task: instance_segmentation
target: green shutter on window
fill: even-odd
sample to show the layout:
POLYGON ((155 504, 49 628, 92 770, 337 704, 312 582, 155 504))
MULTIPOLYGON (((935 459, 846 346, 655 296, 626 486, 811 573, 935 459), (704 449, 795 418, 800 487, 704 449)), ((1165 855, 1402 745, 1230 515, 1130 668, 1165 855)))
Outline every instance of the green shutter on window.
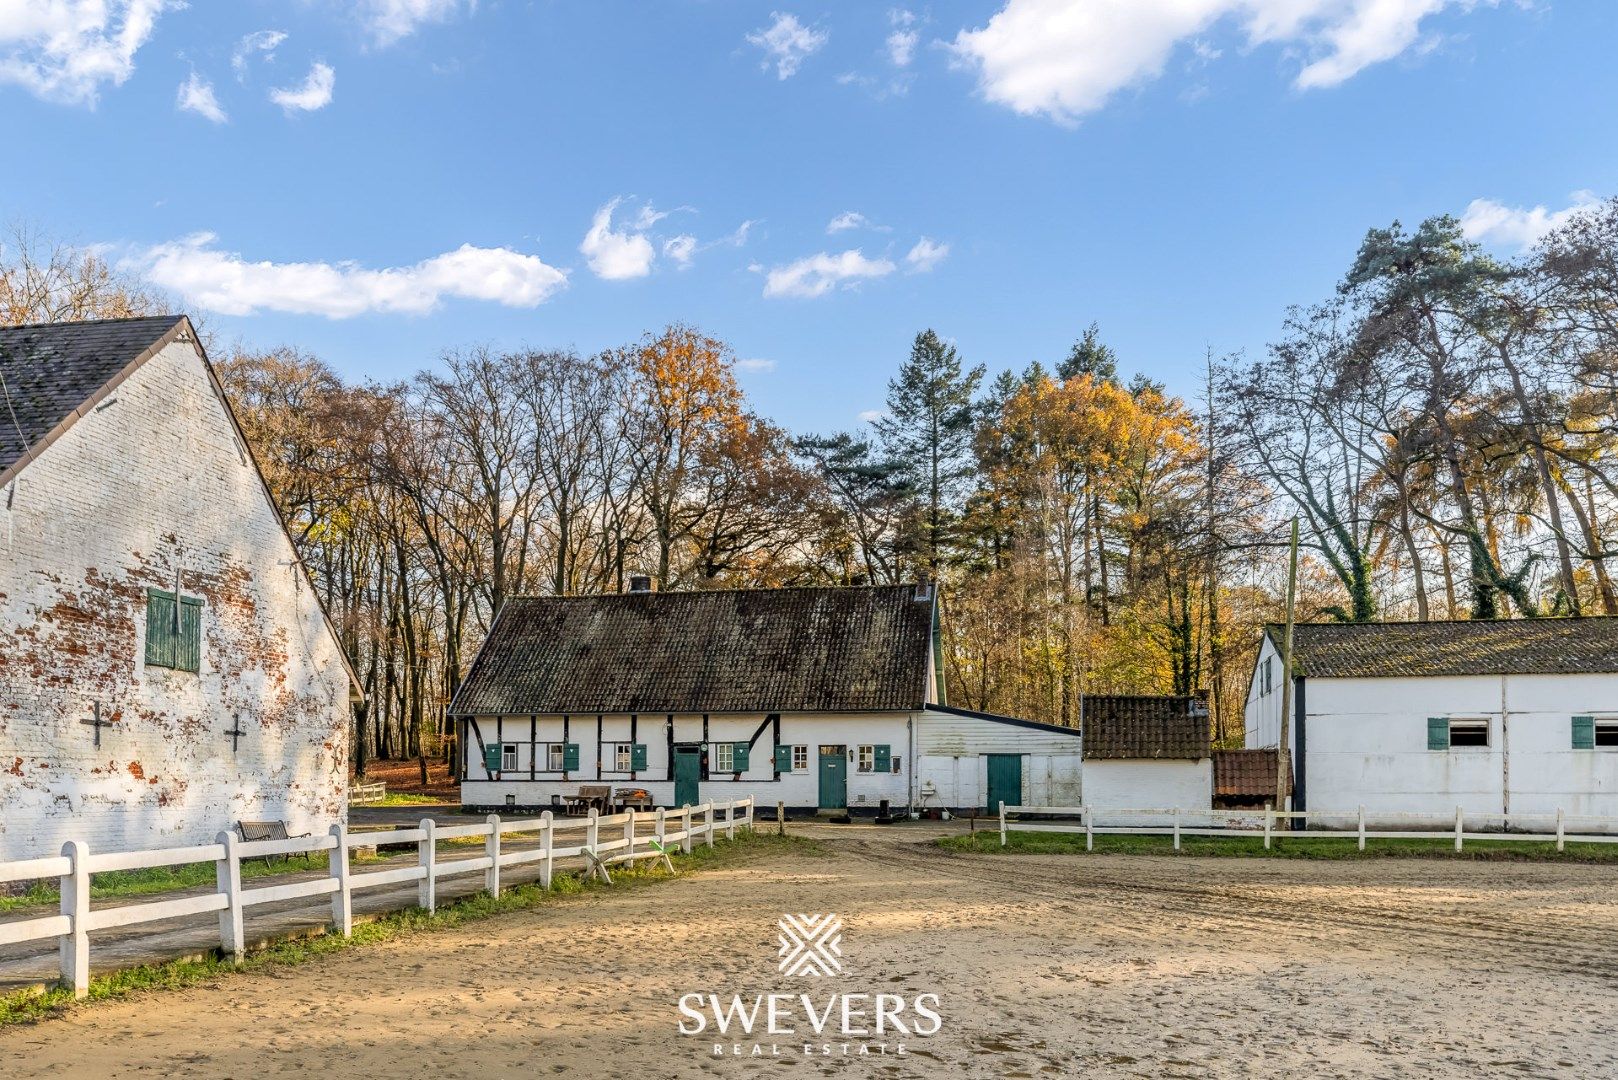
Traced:
POLYGON ((1428 718, 1428 750, 1447 750, 1450 746, 1449 721, 1447 717, 1428 718))
POLYGON ((646 744, 632 744, 631 755, 631 771, 639 771, 648 769, 648 749, 646 744))
POLYGON ((179 637, 175 643, 174 668, 191 672, 200 672, 202 599, 182 596, 180 600, 180 616, 179 637))
POLYGON ((174 645, 176 641, 174 599, 173 594, 162 590, 149 588, 147 608, 145 662, 150 666, 174 667, 174 645))
POLYGON ((773 750, 774 766, 775 771, 779 773, 790 773, 792 769, 792 747, 788 745, 776 745, 773 750))
POLYGON ((484 749, 486 771, 492 774, 501 770, 502 756, 503 748, 500 743, 486 745, 484 749))
POLYGON ((575 743, 566 743, 563 749, 563 771, 577 771, 580 767, 580 745, 575 743))
POLYGON ((1595 749, 1594 717, 1590 716, 1573 716, 1572 721, 1572 736, 1571 745, 1573 749, 1595 749))
POLYGON ((740 773, 745 771, 749 768, 750 760, 750 744, 745 742, 736 742, 733 749, 733 771, 740 773))
POLYGON ((873 771, 881 773, 891 772, 891 745, 874 745, 873 750, 873 771))

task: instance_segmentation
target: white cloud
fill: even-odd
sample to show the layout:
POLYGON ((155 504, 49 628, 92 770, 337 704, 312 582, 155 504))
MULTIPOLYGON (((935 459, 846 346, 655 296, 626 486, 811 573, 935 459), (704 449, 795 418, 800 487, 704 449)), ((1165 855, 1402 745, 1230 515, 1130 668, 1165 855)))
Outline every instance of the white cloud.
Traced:
POLYGON ((914 13, 905 9, 890 9, 889 20, 894 29, 885 40, 889 59, 893 65, 901 68, 909 66, 914 57, 915 49, 919 41, 919 32, 913 28, 918 20, 914 13))
POLYGON ((277 30, 261 30, 244 35, 238 42, 232 54, 231 64, 239 80, 244 80, 247 74, 249 63, 255 53, 261 54, 264 60, 269 61, 274 59, 275 51, 287 38, 287 33, 277 30))
POLYGON ((682 234, 668 239, 663 242, 663 255, 683 268, 689 265, 698 245, 696 238, 688 234, 682 234))
MULTIPOLYGON (((1306 58, 1293 83, 1299 90, 1339 85, 1365 68, 1400 55, 1421 42, 1421 21, 1446 8, 1470 9, 1498 4, 1498 0, 1085 0, 1004 0, 1003 7, 981 28, 960 31, 952 44, 959 62, 977 72, 984 97, 1022 114, 1042 114, 1066 125, 1103 106, 1116 92, 1159 77, 1170 54, 1182 43, 1195 41, 1215 24, 1230 18, 1240 23, 1248 45, 1277 44, 1306 58)), ((1206 60, 1212 47, 1203 42, 1198 50, 1206 60)))
POLYGON ((179 86, 177 94, 177 107, 182 110, 195 112, 215 123, 226 123, 228 117, 218 101, 211 83, 193 71, 187 80, 179 86))
POLYGON ((888 227, 877 225, 860 212, 849 210, 836 215, 827 225, 826 232, 832 234, 855 229, 869 229, 879 231, 890 231, 888 227))
POLYGON ((297 111, 317 111, 332 102, 335 78, 333 69, 325 63, 316 62, 312 66, 303 84, 297 87, 278 88, 271 91, 269 99, 289 113, 297 111))
POLYGON ((1492 199, 1474 199, 1462 214, 1460 222, 1464 235, 1471 240, 1524 250, 1530 248, 1551 231, 1565 224, 1574 217, 1595 205, 1599 201, 1594 192, 1584 190, 1573 193, 1571 206, 1552 212, 1541 204, 1530 208, 1509 207, 1492 199))
POLYGON ((885 409, 872 409, 860 411, 857 415, 857 419, 864 423, 874 423, 883 419, 888 415, 885 409))
POLYGON ((0 82, 18 85, 42 99, 69 104, 95 105, 103 84, 122 85, 135 70, 134 57, 153 32, 159 14, 184 5, 177 0, 0 0, 0 82))
POLYGON ((578 249, 585 257, 590 268, 598 277, 608 280, 622 280, 642 277, 649 274, 655 259, 655 248, 641 230, 658 220, 655 213, 647 220, 650 207, 642 208, 631 228, 614 232, 612 216, 623 199, 617 196, 597 210, 591 226, 578 249))
POLYGON ((803 61, 825 45, 829 37, 827 33, 802 25, 794 15, 780 12, 771 12, 773 21, 770 26, 748 34, 746 40, 764 51, 765 58, 761 66, 767 71, 774 63, 779 79, 784 80, 795 74, 803 61))
POLYGON ((906 255, 905 260, 910 267, 912 273, 924 273, 929 272, 946 259, 950 251, 950 245, 946 243, 938 243, 923 235, 906 255))
POLYGON ((495 302, 510 307, 536 307, 566 285, 566 273, 533 256, 502 248, 478 248, 469 244, 410 266, 370 270, 351 262, 248 262, 238 254, 218 249, 213 233, 201 233, 176 242, 158 245, 123 258, 120 265, 206 311, 241 316, 266 311, 318 315, 337 320, 367 313, 423 314, 434 310, 443 300, 454 298, 495 302))
POLYGON ((853 287, 863 280, 879 278, 895 272, 896 264, 885 258, 867 259, 858 248, 836 254, 821 252, 785 265, 772 268, 767 273, 763 296, 769 297, 814 298, 839 287, 853 287))
POLYGON ((776 361, 770 359, 754 358, 736 360, 735 367, 737 371, 762 373, 773 372, 776 368, 776 361))
POLYGON ((476 7, 476 0, 438 0, 365 0, 361 5, 362 16, 371 30, 378 45, 386 46, 412 34, 424 23, 448 21, 464 7, 471 9, 476 7))

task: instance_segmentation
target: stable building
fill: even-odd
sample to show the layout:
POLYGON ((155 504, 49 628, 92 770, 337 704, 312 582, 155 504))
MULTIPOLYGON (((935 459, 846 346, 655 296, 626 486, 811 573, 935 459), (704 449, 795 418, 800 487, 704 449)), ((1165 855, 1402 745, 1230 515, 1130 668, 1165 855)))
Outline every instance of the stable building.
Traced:
POLYGON ((1486 621, 1364 624, 1299 624, 1294 629, 1293 678, 1288 682, 1281 656, 1282 627, 1266 629, 1246 701, 1246 745, 1273 748, 1279 743, 1282 694, 1294 695, 1287 741, 1293 764, 1294 806, 1299 809, 1354 812, 1363 805, 1374 820, 1376 811, 1452 815, 1458 805, 1468 814, 1495 817, 1556 814, 1618 816, 1618 618, 1588 617, 1486 621))
POLYGON ((1020 803, 1076 788, 1080 768, 1077 730, 948 707, 939 671, 938 600, 932 585, 655 592, 639 577, 626 594, 512 598, 504 604, 450 707, 462 744, 462 804, 492 811, 549 809, 587 789, 643 790, 653 804, 671 807, 752 796, 764 807, 780 802, 797 811, 877 813, 885 802, 890 809, 984 810, 999 799, 1020 803))
MULTIPOLYGON (((1083 790, 1085 803, 1097 810, 1209 809, 1213 793, 1213 763, 1211 750, 1209 715, 1205 699, 1194 696, 1148 695, 1084 695, 1080 703, 1083 735, 1083 790)), ((1132 823, 1115 817, 1108 820, 1115 825, 1132 823)))
POLYGON ((208 843, 240 819, 285 821, 293 833, 323 831, 346 816, 350 702, 358 687, 190 322, 181 316, 0 328, 0 685, 0 860, 58 854, 67 838, 85 840, 93 852, 208 843))

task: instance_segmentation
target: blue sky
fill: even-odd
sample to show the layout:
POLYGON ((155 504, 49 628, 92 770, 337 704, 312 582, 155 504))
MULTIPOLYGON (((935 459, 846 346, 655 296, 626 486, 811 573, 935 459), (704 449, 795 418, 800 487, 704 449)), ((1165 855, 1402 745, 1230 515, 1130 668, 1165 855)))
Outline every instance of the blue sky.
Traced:
POLYGON ((798 431, 853 427, 874 407, 916 330, 931 325, 991 370, 1057 360, 1093 320, 1123 362, 1194 396, 1205 349, 1262 351, 1290 305, 1325 298, 1367 227, 1451 211, 1501 253, 1512 253, 1581 199, 1618 193, 1618 5, 1586 0, 990 0, 901 4, 614 0, 192 0, 0 0, 0 112, 6 119, 0 215, 88 245, 179 295, 227 341, 299 346, 354 377, 401 378, 459 344, 607 347, 680 319, 731 341, 755 407, 798 431))

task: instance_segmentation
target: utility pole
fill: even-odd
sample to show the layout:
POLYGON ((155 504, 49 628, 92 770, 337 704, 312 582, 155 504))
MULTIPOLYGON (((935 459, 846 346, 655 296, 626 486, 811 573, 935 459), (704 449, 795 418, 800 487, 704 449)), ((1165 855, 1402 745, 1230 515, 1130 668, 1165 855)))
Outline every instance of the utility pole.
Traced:
POLYGON ((1285 809, 1289 732, 1293 691, 1292 666, 1293 633, 1298 561, 1299 519, 1295 514, 1291 524, 1289 563, 1282 654, 1282 694, 1278 745, 1277 749, 1276 808, 1285 809))

